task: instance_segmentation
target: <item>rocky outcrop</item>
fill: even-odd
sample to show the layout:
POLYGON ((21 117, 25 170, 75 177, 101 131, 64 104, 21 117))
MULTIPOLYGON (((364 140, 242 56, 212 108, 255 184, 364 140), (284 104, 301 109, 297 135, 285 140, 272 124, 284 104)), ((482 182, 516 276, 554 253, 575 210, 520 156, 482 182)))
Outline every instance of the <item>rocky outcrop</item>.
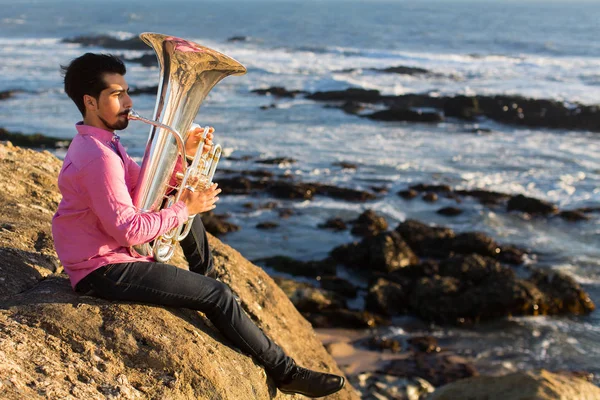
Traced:
POLYGON ((534 399, 539 400, 554 400, 558 399, 581 400, 592 400, 600 398, 600 388, 580 378, 567 375, 553 373, 545 370, 518 372, 499 377, 479 376, 457 381, 441 387, 429 396, 426 400, 452 400, 466 398, 474 400, 534 399))
MULTIPOLYGON (((291 397, 279 393, 259 365, 233 347, 200 313, 189 310, 107 301, 74 293, 56 258, 50 232, 50 222, 60 198, 55 182, 62 163, 48 152, 37 153, 0 143, 0 202, 3 211, 0 217, 0 385, 0 397, 7 400, 46 398, 102 399, 107 398, 134 399, 141 398, 196 399, 286 399, 291 397)), ((256 323, 302 365, 321 370, 340 372, 333 360, 316 337, 311 327, 267 274, 245 259, 233 249, 210 236, 218 277, 230 286, 244 309, 256 323)), ((356 395, 349 384, 343 391, 330 397, 334 399, 356 399, 356 395)), ((180 253, 174 263, 185 269, 185 264, 180 253)))
POLYGON ((129 39, 120 39, 106 35, 100 35, 96 36, 80 36, 72 38, 66 38, 61 41, 64 43, 75 43, 87 47, 93 46, 96 47, 102 47, 108 49, 138 50, 149 50, 149 47, 140 38, 136 36, 129 39))
POLYGON ((0 141, 10 141, 13 145, 41 149, 49 148, 53 149, 66 147, 70 144, 70 140, 51 137, 39 133, 31 134, 24 134, 20 132, 10 132, 4 128, 0 128, 0 141))

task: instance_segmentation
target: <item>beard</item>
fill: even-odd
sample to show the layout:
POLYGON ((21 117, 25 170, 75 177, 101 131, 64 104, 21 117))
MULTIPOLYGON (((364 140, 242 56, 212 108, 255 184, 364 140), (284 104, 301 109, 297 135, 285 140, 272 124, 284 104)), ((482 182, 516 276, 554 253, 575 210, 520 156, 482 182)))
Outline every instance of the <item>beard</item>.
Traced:
POLYGON ((104 124, 106 127, 112 130, 123 130, 127 128, 129 121, 129 120, 126 113, 119 115, 117 121, 114 123, 110 123, 101 117, 98 117, 104 124))

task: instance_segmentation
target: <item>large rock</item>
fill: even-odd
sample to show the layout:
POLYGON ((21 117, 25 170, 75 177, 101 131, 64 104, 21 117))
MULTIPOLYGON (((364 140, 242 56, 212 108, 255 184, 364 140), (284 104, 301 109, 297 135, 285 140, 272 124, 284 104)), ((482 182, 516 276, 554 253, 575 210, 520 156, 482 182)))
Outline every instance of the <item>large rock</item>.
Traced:
POLYGON ((576 400, 593 400, 600 399, 600 388, 580 378, 552 373, 545 370, 540 371, 518 372, 499 377, 483 376, 478 376, 457 381, 441 387, 426 399, 429 400, 452 400, 459 399, 480 400, 503 400, 507 399, 516 400, 557 400, 561 399, 576 400))
MULTIPOLYGON (((50 220, 60 198, 55 182, 62 163, 48 152, 39 153, 0 144, 0 202, 3 211, 0 217, 0 291, 0 388, 0 398, 11 400, 75 398, 79 399, 134 398, 187 399, 286 399, 291 398, 278 392, 259 365, 233 347, 200 313, 190 310, 107 301, 74 293, 66 277, 57 266, 50 233, 50 220)), ((209 236, 218 276, 229 285, 252 320, 303 366, 340 373, 335 363, 316 337, 311 327, 268 275, 216 238, 209 236)), ((358 396, 349 385, 331 399, 354 399, 358 396)), ((173 263, 186 268, 180 252, 173 263)))

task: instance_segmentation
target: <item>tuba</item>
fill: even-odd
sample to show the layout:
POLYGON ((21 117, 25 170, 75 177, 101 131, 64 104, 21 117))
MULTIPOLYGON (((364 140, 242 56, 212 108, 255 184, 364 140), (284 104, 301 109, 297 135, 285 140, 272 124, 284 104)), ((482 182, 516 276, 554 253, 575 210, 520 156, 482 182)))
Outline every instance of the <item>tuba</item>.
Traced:
MULTIPOLYGON (((133 195, 133 205, 143 212, 153 212, 170 206, 179 200, 185 188, 198 182, 205 187, 210 186, 221 152, 221 145, 214 145, 209 152, 203 152, 203 141, 200 144, 191 164, 185 168, 185 172, 179 175, 181 182, 173 186, 169 185, 179 159, 186 166, 185 142, 202 102, 213 87, 222 79, 230 75, 243 75, 247 69, 234 59, 214 50, 180 38, 154 33, 143 33, 139 37, 155 51, 160 67, 160 78, 153 119, 145 119, 131 109, 127 118, 141 121, 151 125, 150 131, 143 158, 140 174, 133 195)), ((194 216, 190 216, 185 223, 158 237, 151 242, 134 246, 129 250, 145 256, 153 256, 158 262, 165 262, 171 258, 175 250, 177 242, 185 238, 190 230, 194 216)), ((208 126, 204 131, 204 139, 208 131, 208 126)))

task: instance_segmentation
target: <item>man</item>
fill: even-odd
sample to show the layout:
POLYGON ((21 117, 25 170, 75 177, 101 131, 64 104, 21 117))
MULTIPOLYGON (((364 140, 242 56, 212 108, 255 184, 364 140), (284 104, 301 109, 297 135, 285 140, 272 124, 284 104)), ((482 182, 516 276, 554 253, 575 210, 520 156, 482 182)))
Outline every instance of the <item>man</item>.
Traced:
MULTIPOLYGON (((148 242, 186 221, 189 215, 199 214, 214 209, 220 192, 216 183, 204 191, 185 191, 181 199, 170 207, 156 212, 141 213, 132 205, 132 197, 141 167, 130 158, 116 136, 115 131, 125 129, 128 124, 127 114, 132 105, 125 79, 126 68, 118 58, 110 55, 86 53, 63 68, 65 91, 78 107, 84 120, 76 124, 77 133, 68 150, 57 182, 63 198, 53 219, 52 228, 56 250, 75 290, 111 300, 121 300, 195 309, 204 313, 219 330, 238 347, 258 360, 282 392, 303 394, 312 397, 325 396, 339 391, 344 385, 343 377, 308 370, 299 366, 289 357, 249 319, 236 301, 228 286, 210 277, 213 264, 204 227, 199 216, 194 219, 191 233, 180 244, 189 263, 189 271, 128 252, 130 246, 148 242)), ((187 152, 193 154, 199 145, 199 132, 195 130, 186 146, 187 152)), ((212 128, 204 145, 210 145, 213 136, 212 128)))

